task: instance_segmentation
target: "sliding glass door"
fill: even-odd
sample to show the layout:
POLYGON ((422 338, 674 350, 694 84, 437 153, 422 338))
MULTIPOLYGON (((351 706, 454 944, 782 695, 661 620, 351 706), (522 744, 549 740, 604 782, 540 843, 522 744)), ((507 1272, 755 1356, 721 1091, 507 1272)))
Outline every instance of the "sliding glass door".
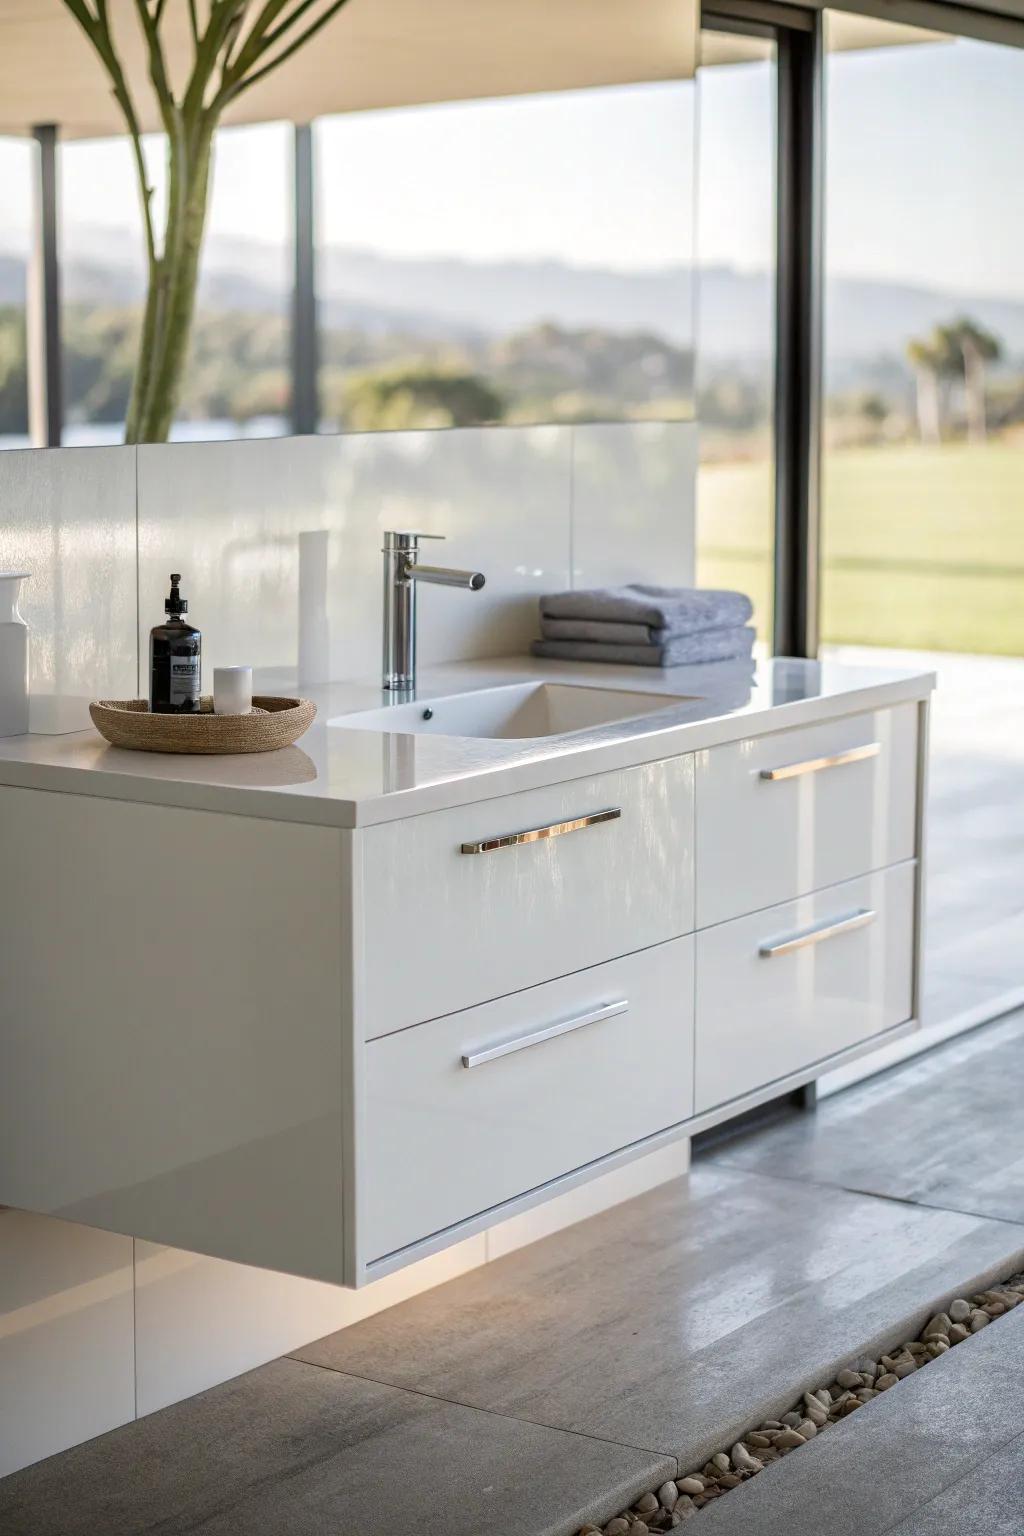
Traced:
POLYGON ((1024 132, 1024 51, 836 14, 829 18, 825 138, 827 249, 824 466, 822 496, 822 633, 827 651, 845 657, 934 668, 940 681, 933 708, 925 992, 926 1023, 991 1010, 1024 989, 1024 896, 1020 873, 1024 842, 1024 448, 1024 200, 1021 194, 1020 146, 1024 132))
POLYGON ((924 1014, 926 1024, 967 1023, 1024 997, 1024 897, 1018 872, 1024 847, 1024 262, 1024 198, 1020 194, 1019 147, 1024 129, 1024 50, 837 11, 826 13, 823 63, 808 13, 747 0, 740 18, 705 12, 699 91, 697 372, 699 443, 697 570, 702 585, 741 587, 754 597, 761 639, 823 652, 848 659, 935 669, 939 682, 933 713, 924 1014), (816 276, 824 277, 823 347, 816 350, 816 276))

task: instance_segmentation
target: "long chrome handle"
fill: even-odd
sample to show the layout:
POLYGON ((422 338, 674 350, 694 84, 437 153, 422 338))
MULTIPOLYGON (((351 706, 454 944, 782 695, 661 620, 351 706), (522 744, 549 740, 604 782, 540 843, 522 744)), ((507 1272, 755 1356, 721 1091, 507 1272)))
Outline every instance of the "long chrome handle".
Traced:
POLYGON ((877 913, 870 909, 859 909, 858 911, 840 919, 828 921, 820 925, 812 927, 783 940, 760 944, 759 951, 760 956, 768 958, 784 955, 808 946, 815 945, 827 939, 865 927, 875 920, 877 913))
POLYGON ((574 819, 474 842, 463 843, 460 850, 463 855, 475 855, 510 847, 546 840, 572 833, 597 824, 621 818, 621 808, 610 808, 574 819))
POLYGON ((629 1006, 628 1001, 624 999, 601 1005, 586 1013, 544 1027, 540 1029, 496 1045, 462 1055, 461 1060, 463 1068, 471 1069, 488 1062, 626 1012, 629 1006))
POLYGON ((840 752, 760 771, 760 777, 765 780, 774 781, 789 779, 807 774, 866 760, 878 756, 881 750, 881 743, 876 741, 840 752))

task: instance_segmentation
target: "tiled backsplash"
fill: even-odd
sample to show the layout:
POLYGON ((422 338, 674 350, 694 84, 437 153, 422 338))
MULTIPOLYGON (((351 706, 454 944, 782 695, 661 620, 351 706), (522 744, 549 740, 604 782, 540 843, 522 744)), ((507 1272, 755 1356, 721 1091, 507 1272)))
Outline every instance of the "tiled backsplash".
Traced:
POLYGON ((32 689, 35 694, 122 696, 142 688, 148 629, 162 618, 169 571, 181 570, 191 618, 203 631, 205 666, 250 663, 279 685, 304 680, 375 676, 379 666, 381 615, 380 534, 386 528, 414 528, 447 536, 435 559, 484 571, 488 584, 479 595, 427 588, 421 592, 420 664, 525 651, 536 630, 536 598, 547 589, 633 579, 685 584, 693 575, 696 427, 691 423, 644 423, 383 433, 0 454, 0 567, 31 570, 22 611, 32 628, 32 689))
POLYGON ((31 627, 31 686, 33 693, 116 697, 134 694, 136 681, 136 453, 131 447, 8 451, 0 453, 0 569, 31 572, 22 592, 21 611, 31 627))

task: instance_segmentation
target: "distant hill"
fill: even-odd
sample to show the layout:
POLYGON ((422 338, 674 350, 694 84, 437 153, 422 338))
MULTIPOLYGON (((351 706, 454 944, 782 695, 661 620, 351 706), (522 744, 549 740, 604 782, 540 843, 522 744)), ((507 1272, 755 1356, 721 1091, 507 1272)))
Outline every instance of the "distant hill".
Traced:
MULTIPOLYGON (((1024 301, 1004 300, 881 280, 838 277, 827 284, 825 317, 828 353, 835 359, 867 361, 884 355, 902 358, 907 338, 926 334, 934 325, 966 313, 999 336, 1008 352, 1024 355, 1024 301)), ((700 314, 699 331, 701 350, 711 357, 763 356, 769 349, 772 320, 772 287, 765 272, 742 273, 733 268, 716 266, 700 269, 698 280, 700 314)))
MULTIPOLYGON (((398 332, 453 339, 511 334, 546 319, 567 327, 591 327, 609 331, 658 333, 678 345, 691 342, 691 284, 696 282, 701 350, 709 360, 764 358, 770 351, 772 328, 771 286, 767 273, 713 265, 694 272, 682 265, 654 271, 627 271, 573 266, 557 261, 472 262, 453 258, 402 259, 358 249, 328 248, 320 256, 321 303, 325 325, 380 334, 398 332)), ((883 356, 902 357, 906 339, 965 312, 999 335, 1009 353, 1024 355, 1024 303, 870 279, 838 278, 829 285, 826 316, 830 359, 864 363, 883 356)), ((206 309, 278 313, 288 304, 289 266, 285 249, 254 242, 210 240, 200 300, 206 309)), ((142 267, 124 260, 129 234, 94 230, 76 236, 76 254, 63 266, 64 292, 68 301, 115 307, 137 301, 142 293, 142 267)), ((19 256, 0 254, 0 305, 22 302, 25 268, 19 256)))

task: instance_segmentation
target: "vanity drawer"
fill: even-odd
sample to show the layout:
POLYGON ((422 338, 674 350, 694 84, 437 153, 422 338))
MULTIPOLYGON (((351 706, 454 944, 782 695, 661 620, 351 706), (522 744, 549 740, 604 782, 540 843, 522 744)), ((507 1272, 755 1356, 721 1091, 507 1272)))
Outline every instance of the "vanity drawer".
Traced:
POLYGON ((696 1059, 695 1110, 698 1114, 831 1055, 908 1019, 912 1014, 915 866, 913 862, 835 886, 829 890, 703 931, 696 936, 696 1059))
POLYGON ((696 926, 703 928, 916 856, 917 705, 910 703, 716 747, 696 754, 696 926))
POLYGON ((366 1152, 361 1183, 360 1248, 370 1262, 450 1227, 689 1117, 692 1110, 693 1016, 693 940, 690 936, 372 1043, 366 1047, 366 1152))
POLYGON ((365 1039, 372 1038, 561 976, 681 935, 693 928, 693 758, 685 756, 368 828, 363 833, 365 1039))

